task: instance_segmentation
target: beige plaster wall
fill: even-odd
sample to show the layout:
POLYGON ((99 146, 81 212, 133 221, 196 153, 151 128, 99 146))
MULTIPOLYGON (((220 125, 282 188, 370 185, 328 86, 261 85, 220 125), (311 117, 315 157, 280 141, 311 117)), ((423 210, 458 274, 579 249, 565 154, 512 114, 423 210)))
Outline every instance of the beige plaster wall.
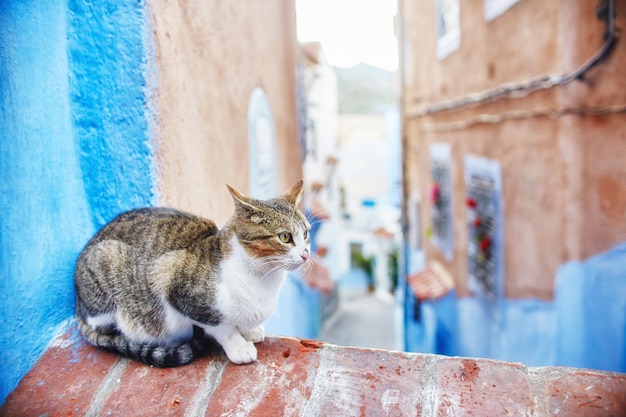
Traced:
POLYGON ((491 22, 484 22, 483 11, 484 0, 460 0, 461 26, 461 47, 442 61, 436 59, 437 38, 436 1, 414 2, 403 0, 401 5, 409 15, 405 32, 411 39, 406 45, 410 45, 411 64, 406 68, 411 72, 403 77, 409 81, 403 92, 403 101, 408 111, 424 105, 449 100, 497 86, 503 83, 518 82, 546 73, 557 73, 561 71, 558 49, 559 11, 559 2, 538 0, 523 0, 511 10, 491 22))
MULTIPOLYGON (((424 239, 424 249, 428 259, 436 259, 448 266, 456 280, 459 294, 467 294, 467 234, 464 171, 464 158, 468 153, 498 160, 502 167, 504 223, 505 291, 506 295, 513 297, 517 294, 546 298, 551 298, 553 274, 562 262, 562 220, 563 189, 559 151, 557 139, 558 125, 553 119, 543 118, 515 120, 493 126, 478 126, 450 132, 423 132, 424 123, 410 120, 410 137, 419 136, 419 143, 409 155, 413 160, 409 165, 415 165, 419 171, 416 179, 410 181, 410 188, 416 188, 422 197, 423 234, 431 225, 432 207, 426 196, 430 181, 430 162, 428 150, 432 143, 443 142, 452 144, 453 223, 454 231, 454 260, 448 263, 439 250, 430 244, 429 239, 424 239)), ((550 100, 550 93, 544 93, 541 100, 550 100)))
POLYGON ((247 112, 250 94, 258 85, 266 92, 276 124, 278 177, 277 182, 279 190, 286 189, 301 177, 301 159, 297 136, 295 74, 297 46, 295 26, 295 11, 293 0, 183 1, 151 0, 149 5, 154 23, 155 50, 158 66, 156 103, 159 117, 156 121, 158 141, 159 203, 213 218, 220 225, 233 213, 231 199, 224 184, 228 183, 243 192, 248 192, 249 181, 247 112))
MULTIPOLYGON (((576 69, 601 46, 604 25, 595 18, 596 1, 582 0, 574 6, 569 2, 545 2, 538 0, 523 0, 492 22, 484 22, 482 0, 460 1, 462 33, 460 49, 442 61, 436 59, 435 2, 401 2, 404 26, 404 56, 403 92, 405 152, 405 174, 407 201, 415 194, 422 196, 422 234, 431 226, 431 209, 427 194, 430 178, 429 145, 437 141, 452 144, 453 215, 455 244, 453 261, 448 263, 427 238, 422 239, 427 259, 436 259, 445 264, 457 281, 458 295, 467 295, 467 236, 463 158, 470 153, 498 160, 502 166, 504 208, 505 296, 512 298, 525 297, 552 298, 556 270, 565 261, 590 256, 626 239, 626 116, 622 113, 557 116, 551 110, 626 105, 626 90, 617 86, 626 86, 625 45, 620 43, 609 61, 589 73, 589 84, 578 82, 529 94, 524 97, 500 99, 492 103, 429 115, 421 115, 419 111, 430 105, 459 98, 507 83, 528 80, 544 74, 561 74, 576 69), (507 115, 540 110, 538 114, 518 117, 494 123, 471 122, 481 115, 507 115)), ((617 27, 626 27, 624 18, 620 16, 617 27)), ((620 9, 626 9, 626 4, 618 2, 620 9)), ((617 11, 624 17, 626 10, 617 11)))
MULTIPOLYGON (((567 259, 582 259, 607 250, 617 243, 626 240, 626 111, 603 114, 574 115, 563 117, 560 121, 559 141, 567 171, 566 177, 568 193, 565 209, 569 211, 565 240, 567 259)), ((626 107, 626 43, 621 35, 609 60, 589 71, 585 82, 571 83, 558 90, 559 106, 572 108, 592 108, 600 111, 626 107)), ((561 55, 565 67, 572 68, 585 61, 599 48, 601 41, 598 36, 604 29, 604 24, 596 19, 589 19, 588 15, 597 5, 596 1, 586 0, 567 5, 561 9, 560 37, 564 40, 561 55)), ((616 1, 616 28, 622 35, 626 27, 626 2, 616 1)))

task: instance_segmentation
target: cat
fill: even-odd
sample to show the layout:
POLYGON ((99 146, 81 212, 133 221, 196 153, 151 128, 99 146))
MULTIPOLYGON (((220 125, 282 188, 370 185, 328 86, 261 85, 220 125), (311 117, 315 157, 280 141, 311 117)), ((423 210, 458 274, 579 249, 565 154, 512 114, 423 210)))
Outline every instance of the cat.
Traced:
POLYGON ((248 197, 227 185, 234 204, 234 215, 220 230, 213 221, 169 208, 141 208, 122 213, 94 235, 79 255, 75 268, 76 314, 80 330, 89 343, 157 367, 181 366, 210 352, 212 339, 219 343, 230 361, 239 365, 258 360, 255 344, 264 340, 264 323, 273 312, 279 291, 288 271, 300 268, 310 259, 309 222, 298 208, 303 185, 300 180, 286 192, 273 199, 259 200, 248 197))

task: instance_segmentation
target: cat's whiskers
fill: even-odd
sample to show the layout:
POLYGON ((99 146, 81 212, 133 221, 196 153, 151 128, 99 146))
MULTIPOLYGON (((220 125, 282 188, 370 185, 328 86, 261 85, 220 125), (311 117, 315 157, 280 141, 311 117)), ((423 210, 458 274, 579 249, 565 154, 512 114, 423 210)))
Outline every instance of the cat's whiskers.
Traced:
POLYGON ((325 213, 325 210, 323 208, 319 208, 312 211, 307 214, 307 219, 311 225, 324 221, 321 217, 320 215, 321 213, 325 213))
POLYGON ((249 272, 256 274, 261 271, 261 277, 267 277, 273 275, 277 272, 285 268, 284 260, 280 257, 275 256, 271 258, 271 256, 260 259, 249 265, 248 264, 249 272))
POLYGON ((322 222, 322 220, 312 220, 314 221, 309 221, 309 223, 312 228, 316 226, 317 224, 322 222))
POLYGON ((271 266, 270 268, 265 270, 264 275, 266 277, 272 276, 276 273, 282 271, 292 271, 303 267, 310 262, 307 259, 304 263, 291 259, 279 256, 274 257, 268 257, 263 260, 263 262, 257 267, 265 269, 266 266, 271 266))

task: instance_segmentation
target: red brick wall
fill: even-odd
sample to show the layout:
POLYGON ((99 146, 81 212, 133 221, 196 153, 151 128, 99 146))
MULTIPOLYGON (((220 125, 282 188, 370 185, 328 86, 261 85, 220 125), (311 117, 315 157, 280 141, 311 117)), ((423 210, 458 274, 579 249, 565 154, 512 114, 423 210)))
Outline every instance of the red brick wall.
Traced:
POLYGON ((25 417, 44 415, 220 416, 235 415, 258 416, 486 416, 626 416, 626 375, 578 369, 553 367, 531 368, 519 364, 480 359, 447 357, 339 347, 311 341, 287 338, 271 338, 259 344, 259 361, 249 365, 232 365, 223 356, 198 360, 189 366, 167 369, 153 368, 94 349, 76 337, 75 328, 71 327, 52 346, 11 395, 0 411, 0 415, 25 417))

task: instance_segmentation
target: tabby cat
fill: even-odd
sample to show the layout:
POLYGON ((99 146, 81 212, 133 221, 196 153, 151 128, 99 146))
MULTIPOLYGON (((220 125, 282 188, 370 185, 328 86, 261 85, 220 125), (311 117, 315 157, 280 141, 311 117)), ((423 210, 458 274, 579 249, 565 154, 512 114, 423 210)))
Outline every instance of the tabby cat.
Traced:
POLYGON ((234 215, 221 230, 212 221, 176 210, 163 208, 142 208, 123 213, 102 228, 88 243, 78 258, 74 274, 77 319, 82 333, 90 343, 154 366, 166 367, 183 365, 211 351, 211 337, 217 341, 231 361, 238 364, 249 363, 257 359, 256 343, 264 339, 263 323, 273 312, 279 290, 288 270, 295 270, 307 262, 310 256, 309 223, 297 206, 302 193, 302 180, 280 196, 266 201, 247 197, 227 185, 234 202, 234 215))

